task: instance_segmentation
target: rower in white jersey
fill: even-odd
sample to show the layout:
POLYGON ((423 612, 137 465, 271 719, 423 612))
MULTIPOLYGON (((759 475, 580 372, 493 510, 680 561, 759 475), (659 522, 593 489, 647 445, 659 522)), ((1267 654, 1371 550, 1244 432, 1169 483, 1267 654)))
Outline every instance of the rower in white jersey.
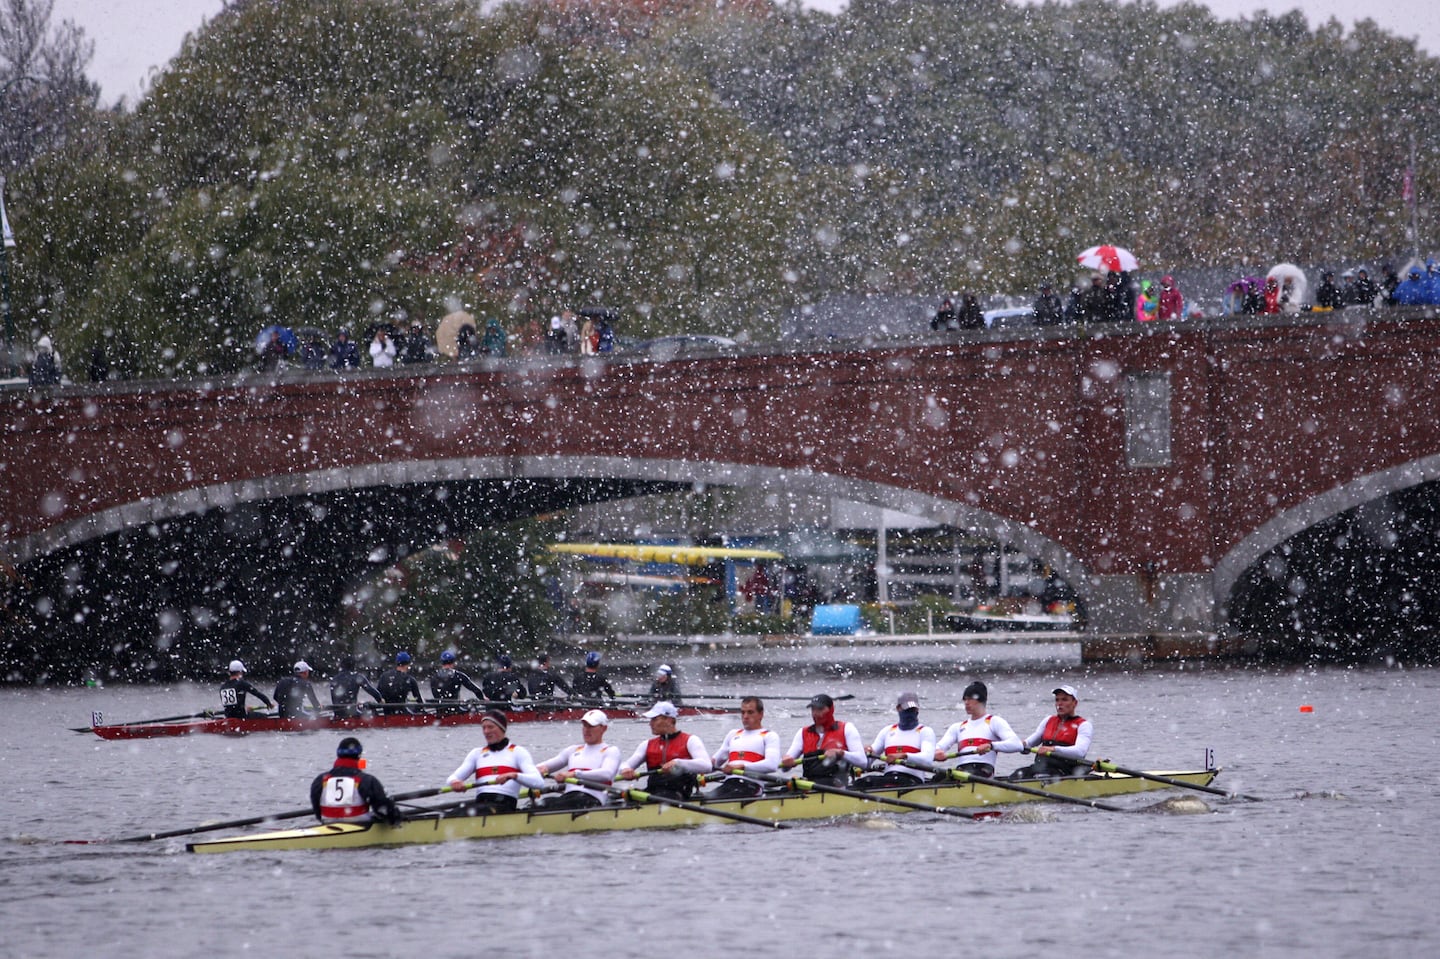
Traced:
POLYGON ((617 774, 622 757, 619 748, 603 741, 609 722, 607 714, 602 709, 590 709, 581 718, 583 743, 563 749, 558 755, 539 764, 539 771, 563 784, 564 790, 560 795, 548 797, 542 803, 542 809, 580 809, 600 806, 611 798, 607 790, 617 774))
POLYGON ((897 722, 881 730, 867 751, 873 772, 857 779, 851 786, 861 790, 892 787, 906 787, 919 785, 924 781, 927 771, 934 769, 934 754, 936 750, 936 735, 933 729, 919 722, 918 693, 907 691, 899 696, 896 703, 897 722))
POLYGON ((467 781, 473 777, 478 793, 473 803, 467 804, 458 811, 460 815, 491 815, 515 810, 522 787, 539 789, 544 786, 544 779, 527 750, 510 742, 507 736, 508 718, 502 710, 492 710, 485 713, 480 723, 487 745, 472 750, 461 764, 449 777, 448 784, 453 791, 462 792, 471 787, 467 781))
POLYGON ((938 744, 934 757, 937 762, 944 760, 951 750, 957 750, 960 760, 956 768, 967 773, 994 778, 995 753, 1020 753, 1024 746, 1009 724, 1001 717, 987 713, 988 690, 983 682, 975 681, 966 686, 962 696, 967 719, 950 726, 938 744))
POLYGON ((740 710, 742 726, 729 732, 712 758, 714 768, 729 774, 717 788, 708 794, 706 798, 717 799, 747 798, 759 795, 763 790, 763 784, 752 777, 760 777, 778 772, 780 759, 779 736, 774 732, 763 728, 764 704, 760 697, 750 696, 742 699, 740 710))

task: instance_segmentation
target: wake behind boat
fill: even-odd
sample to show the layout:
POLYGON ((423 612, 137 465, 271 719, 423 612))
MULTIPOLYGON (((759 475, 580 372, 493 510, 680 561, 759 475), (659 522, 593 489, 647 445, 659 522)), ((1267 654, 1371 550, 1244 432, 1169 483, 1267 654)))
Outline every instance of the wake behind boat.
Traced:
MULTIPOLYGON (((881 811, 888 813, 906 811, 850 795, 783 790, 748 799, 696 800, 686 808, 661 804, 622 804, 579 810, 546 811, 537 808, 487 816, 447 816, 438 811, 418 811, 399 825, 334 823, 188 843, 187 849, 194 853, 353 848, 437 843, 454 840, 700 826, 708 822, 725 822, 715 814, 727 812, 780 823, 834 818, 881 811)), ((945 782, 872 791, 874 797, 897 798, 945 809, 970 809, 1045 801, 1047 793, 1057 799, 1096 799, 1169 788, 1171 783, 1206 788, 1218 774, 1218 769, 1152 772, 1139 776, 1111 773, 1074 778, 1023 780, 1018 783, 1042 794, 1022 793, 991 784, 945 782)))
MULTIPOLYGON (((125 740, 170 737, 198 734, 243 735, 257 733, 379 729, 477 725, 483 718, 485 709, 505 710, 509 722, 559 722, 578 721, 587 709, 596 708, 594 704, 561 700, 500 703, 472 700, 463 702, 402 706, 370 705, 354 715, 325 714, 299 718, 282 718, 272 715, 252 715, 242 718, 205 715, 149 722, 104 724, 99 715, 92 715, 92 724, 88 729, 104 740, 125 740)), ((649 706, 643 705, 600 706, 610 719, 635 719, 649 706)), ((681 716, 720 715, 737 711, 733 706, 679 706, 681 716)))

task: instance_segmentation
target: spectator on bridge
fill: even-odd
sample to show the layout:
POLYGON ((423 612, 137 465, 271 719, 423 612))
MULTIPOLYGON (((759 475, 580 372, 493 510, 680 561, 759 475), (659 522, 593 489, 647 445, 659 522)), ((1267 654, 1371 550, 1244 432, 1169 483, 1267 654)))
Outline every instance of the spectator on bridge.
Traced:
POLYGON ((1387 305, 1394 305, 1393 296, 1400 280, 1392 264, 1387 263, 1382 265, 1381 293, 1387 305))
POLYGON ((1158 292, 1151 280, 1142 280, 1140 284, 1140 290, 1135 309, 1135 319, 1143 323, 1158 320, 1159 304, 1158 292))
POLYGON ((609 316, 602 315, 596 324, 595 337, 595 353, 600 354, 610 353, 614 351, 615 341, 615 332, 609 316))
POLYGON ((1364 267, 1359 267, 1356 272, 1356 278, 1354 288, 1355 303, 1359 305, 1371 306, 1375 305, 1380 294, 1380 289, 1378 285, 1369 275, 1368 270, 1364 267))
POLYGON ((940 307, 930 321, 930 330, 939 332, 958 330, 958 322, 953 300, 947 297, 943 301, 940 307))
POLYGON ((550 317, 549 328, 545 336, 545 351, 547 355, 563 355, 567 350, 567 338, 565 330, 564 321, 559 314, 550 317))
POLYGON ((1278 277, 1271 276, 1266 278, 1263 293, 1263 304, 1261 312, 1265 314, 1277 314, 1281 312, 1281 292, 1278 277))
POLYGON ((1428 303, 1428 281, 1418 265, 1412 265, 1407 273, 1407 278, 1398 284, 1391 301, 1397 305, 1419 305, 1428 303))
POLYGON ((985 329, 985 318, 975 294, 966 292, 962 297, 962 302, 957 314, 957 325, 960 330, 970 330, 985 329))
POLYGON ((1343 306, 1342 291, 1335 283, 1333 270, 1326 269, 1322 271, 1322 281, 1317 289, 1314 309, 1324 311, 1337 309, 1343 306))
POLYGON ((1130 288, 1127 274, 1123 272, 1110 272, 1106 276, 1104 283, 1105 304, 1105 319, 1109 322, 1126 322, 1132 320, 1135 314, 1135 298, 1130 288))
POLYGON ((348 328, 341 328, 330 350, 330 365, 332 369, 338 370, 358 368, 360 361, 359 351, 356 345, 350 338, 350 334, 348 328))
POLYGON ((572 354, 579 351, 580 334, 575 314, 572 310, 566 309, 560 314, 565 334, 565 353, 572 354))
POLYGON ((384 328, 377 329, 369 346, 369 353, 373 368, 389 368, 394 366, 396 355, 396 349, 395 345, 384 328))
POLYGON ((1341 273, 1341 298, 1343 306, 1348 306, 1359 302, 1355 289, 1355 271, 1347 269, 1341 273))
POLYGON ((436 349, 419 321, 412 321, 408 332, 400 345, 398 359, 402 364, 411 365, 428 363, 432 362, 436 354, 436 349))
POLYGON ((309 371, 320 371, 325 368, 327 360, 327 350, 320 337, 312 332, 301 346, 301 355, 304 368, 309 371))
POLYGON ((1184 319, 1184 298, 1175 283, 1173 276, 1166 275, 1161 278, 1159 296, 1158 319, 1164 321, 1178 321, 1184 319))
POLYGON ((497 318, 490 318, 486 320, 485 331, 480 344, 480 350, 483 355, 497 358, 506 356, 508 349, 508 336, 497 318))
POLYGON ((465 322, 457 332, 457 359, 463 362, 478 358, 481 354, 481 339, 474 325, 465 322))
POLYGON ((1426 276, 1425 280, 1427 288, 1425 303, 1433 305, 1440 305, 1440 264, 1432 257, 1426 260, 1426 276))
POLYGON ((1098 272, 1091 275, 1089 287, 1078 293, 1075 320, 1081 323, 1107 322, 1108 318, 1108 298, 1104 285, 1104 276, 1098 272))
POLYGON ((110 364, 103 342, 97 341, 91 349, 87 373, 91 383, 105 382, 109 377, 110 371, 110 364))
POLYGON ((1032 306, 1037 326, 1049 326, 1059 324, 1063 318, 1063 307, 1059 296, 1055 294, 1049 283, 1042 283, 1039 288, 1039 294, 1032 306))
POLYGON ((36 350, 29 373, 29 385, 34 386, 44 386, 59 385, 62 377, 60 357, 54 349, 50 336, 41 336, 37 344, 36 350))
POLYGON ((592 355, 596 352, 597 334, 595 323, 592 317, 588 314, 584 316, 579 332, 579 352, 583 355, 592 355))

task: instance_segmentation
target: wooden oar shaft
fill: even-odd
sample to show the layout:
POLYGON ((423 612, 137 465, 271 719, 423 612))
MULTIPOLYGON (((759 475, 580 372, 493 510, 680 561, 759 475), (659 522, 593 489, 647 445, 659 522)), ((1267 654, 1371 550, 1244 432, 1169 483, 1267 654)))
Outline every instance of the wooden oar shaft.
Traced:
POLYGON ((931 805, 893 797, 875 795, 865 791, 847 789, 818 783, 801 778, 791 778, 775 776, 766 776, 765 781, 778 784, 788 784, 799 790, 826 793, 897 807, 935 813, 973 820, 988 817, 983 814, 940 806, 931 805))
POLYGON ((1126 808, 1095 800, 1068 796, 1044 790, 953 769, 943 771, 951 778, 960 782, 973 782, 1040 798, 1114 812, 1126 812, 1126 808))
MULTIPOLYGON (((612 786, 607 789, 612 793, 638 803, 653 803, 672 806, 684 810, 743 823, 777 829, 790 828, 788 823, 745 815, 649 793, 638 789, 612 786)), ((578 784, 580 780, 569 780, 578 784)))
POLYGON ((1097 760, 1090 764, 1093 768, 1101 771, 1121 774, 1166 784, 1179 788, 1191 789, 1225 797, 1241 799, 1252 802, 1265 801, 1261 798, 1227 791, 1216 787, 1188 782, 1170 777, 1119 766, 1107 760, 1097 760))

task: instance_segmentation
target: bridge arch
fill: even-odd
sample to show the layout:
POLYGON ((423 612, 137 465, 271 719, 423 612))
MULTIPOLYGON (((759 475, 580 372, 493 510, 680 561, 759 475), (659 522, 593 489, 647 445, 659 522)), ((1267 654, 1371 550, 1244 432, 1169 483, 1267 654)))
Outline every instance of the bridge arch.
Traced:
POLYGON ((1277 514, 1249 534, 1221 558, 1212 574, 1217 607, 1217 620, 1227 621, 1230 594, 1246 570, 1275 548, 1307 529, 1378 499, 1440 479, 1440 455, 1432 455, 1368 474, 1312 497, 1296 506, 1277 514))
POLYGON ((1088 602, 1090 578, 1084 564, 1060 544, 1023 523, 974 506, 891 485, 809 470, 730 463, 606 456, 515 456, 393 461, 263 477, 188 489, 110 508, 15 541, 15 558, 22 563, 128 529, 246 504, 339 492, 445 484, 460 481, 603 481, 615 484, 613 494, 594 499, 613 498, 641 491, 707 486, 786 490, 838 498, 918 516, 1005 542, 1052 568, 1088 602))

